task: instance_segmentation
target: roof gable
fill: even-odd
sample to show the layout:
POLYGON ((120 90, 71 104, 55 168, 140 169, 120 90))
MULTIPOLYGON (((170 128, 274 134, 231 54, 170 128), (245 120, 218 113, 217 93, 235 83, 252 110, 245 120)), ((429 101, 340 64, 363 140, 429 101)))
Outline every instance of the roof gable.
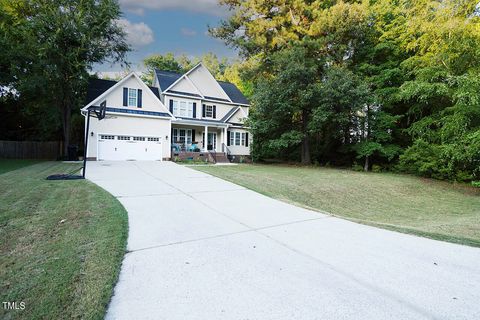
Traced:
POLYGON ((243 109, 240 106, 236 108, 233 108, 220 120, 224 122, 239 123, 243 123, 245 118, 247 118, 247 116, 243 109))
POLYGON ((198 66, 187 73, 186 76, 200 92, 204 96, 211 98, 217 98, 229 101, 231 100, 213 76, 206 67, 200 64, 198 66))
POLYGON ((204 98, 208 100, 212 100, 236 104, 249 105, 249 102, 239 89, 232 83, 216 80, 206 67, 205 67, 200 63, 183 75, 178 73, 155 69, 156 80, 155 81, 159 86, 161 93, 170 93, 204 98))
POLYGON ((91 106, 99 103, 103 100, 107 100, 107 107, 122 108, 132 108, 130 107, 124 107, 122 103, 123 97, 123 87, 135 88, 142 89, 143 95, 143 102, 142 111, 163 112, 167 114, 167 116, 172 116, 168 109, 163 104, 160 99, 158 88, 149 87, 133 72, 117 82, 109 80, 95 79, 90 79, 87 93, 86 106, 81 110, 85 110, 91 106))

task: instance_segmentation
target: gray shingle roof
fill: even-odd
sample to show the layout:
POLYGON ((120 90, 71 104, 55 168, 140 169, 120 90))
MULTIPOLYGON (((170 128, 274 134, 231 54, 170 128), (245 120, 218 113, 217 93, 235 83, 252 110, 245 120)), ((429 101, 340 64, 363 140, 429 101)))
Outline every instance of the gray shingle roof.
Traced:
POLYGON ((225 115, 220 121, 224 122, 238 110, 238 107, 235 107, 233 108, 226 113, 228 114, 225 114, 225 115))
POLYGON ((226 93, 234 103, 247 104, 249 104, 249 102, 239 89, 233 84, 228 82, 221 81, 217 81, 226 93))
POLYGON ((163 92, 165 90, 183 75, 170 71, 168 71, 155 69, 155 73, 160 86, 160 88, 163 92))

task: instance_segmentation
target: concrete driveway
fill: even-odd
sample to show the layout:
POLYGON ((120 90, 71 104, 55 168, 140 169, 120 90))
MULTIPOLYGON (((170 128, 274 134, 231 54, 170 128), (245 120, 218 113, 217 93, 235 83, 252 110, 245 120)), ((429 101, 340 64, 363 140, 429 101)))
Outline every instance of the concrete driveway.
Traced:
POLYGON ((88 178, 117 197, 129 213, 129 231, 128 248, 106 319, 372 319, 480 319, 480 249, 446 243, 388 231, 357 224, 286 204, 201 172, 169 162, 90 162, 88 178))

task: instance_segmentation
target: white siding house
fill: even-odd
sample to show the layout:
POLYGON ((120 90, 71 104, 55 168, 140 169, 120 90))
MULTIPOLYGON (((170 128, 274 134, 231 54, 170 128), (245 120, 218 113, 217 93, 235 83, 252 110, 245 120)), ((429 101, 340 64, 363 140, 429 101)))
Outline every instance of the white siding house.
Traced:
POLYGON ((88 108, 92 106, 99 106, 101 102, 106 101, 107 113, 106 118, 100 121, 94 117, 90 118, 89 136, 87 158, 93 160, 157 160, 170 159, 171 155, 170 141, 171 123, 171 114, 161 101, 157 89, 146 86, 140 78, 133 73, 118 82, 98 79, 91 81, 87 98, 88 103, 82 110, 82 114, 86 116, 88 108))
POLYGON ((89 138, 87 158, 93 160, 165 160, 181 154, 194 153, 211 154, 215 160, 219 154, 232 161, 238 161, 250 155, 250 146, 251 136, 244 124, 249 112, 249 102, 232 83, 217 81, 203 65, 199 64, 183 75, 168 71, 156 70, 152 88, 147 86, 135 73, 131 73, 119 82, 97 79, 91 80, 87 95, 87 102, 82 112, 86 119, 87 111, 99 106, 105 100, 107 108, 106 118, 100 121, 94 117, 90 119, 89 138))
POLYGON ((153 84, 159 89, 161 98, 165 105, 174 116, 172 120, 172 149, 175 154, 196 149, 203 151, 226 153, 234 161, 241 159, 240 156, 250 156, 250 144, 252 137, 244 125, 245 121, 248 117, 249 107, 249 102, 238 89, 235 85, 225 82, 217 81, 201 63, 184 74, 178 74, 170 71, 156 70, 153 84))

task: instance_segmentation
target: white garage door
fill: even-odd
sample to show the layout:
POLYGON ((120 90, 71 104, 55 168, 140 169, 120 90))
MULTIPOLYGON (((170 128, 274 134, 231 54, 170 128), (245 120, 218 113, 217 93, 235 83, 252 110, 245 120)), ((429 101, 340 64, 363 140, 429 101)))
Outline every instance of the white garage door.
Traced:
POLYGON ((162 148, 161 139, 158 137, 132 136, 126 135, 118 135, 100 134, 98 137, 98 160, 162 160, 162 148))

